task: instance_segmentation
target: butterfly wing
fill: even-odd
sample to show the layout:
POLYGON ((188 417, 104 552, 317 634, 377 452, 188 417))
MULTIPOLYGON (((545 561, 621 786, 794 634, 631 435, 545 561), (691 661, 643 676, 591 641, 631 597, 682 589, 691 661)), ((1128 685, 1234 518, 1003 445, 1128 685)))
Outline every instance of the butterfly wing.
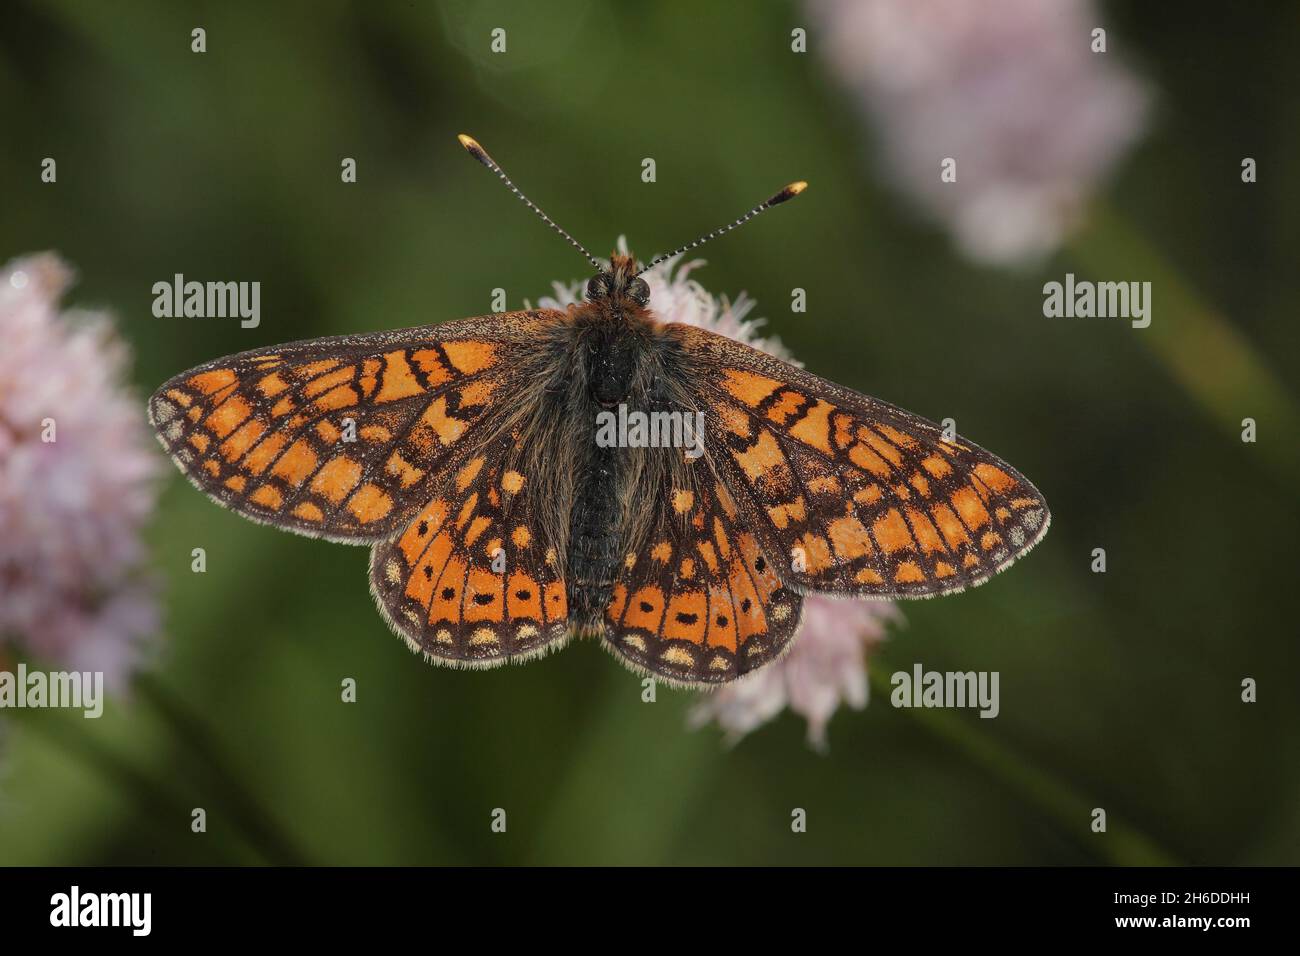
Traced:
POLYGON ((515 435, 507 433, 461 457, 433 488, 431 500, 397 537, 372 548, 371 587, 383 616, 412 648, 432 660, 457 666, 484 667, 526 659, 561 647, 569 632, 566 589, 555 547, 548 539, 550 522, 541 518, 535 479, 515 435))
POLYGON ((544 344, 566 316, 559 311, 542 310, 481 317, 432 327, 315 340, 247 352, 192 369, 164 384, 150 401, 150 417, 170 455, 198 488, 243 516, 298 532, 351 543, 373 544, 370 575, 373 594, 386 621, 415 649, 440 662, 480 667, 531 656, 560 645, 568 630, 565 586, 550 538, 556 520, 539 520, 513 424, 547 371, 555 372, 544 344))
POLYGON ((777 562, 780 580, 800 590, 883 598, 929 597, 978 585, 1028 551, 1044 536, 1051 518, 1043 495, 1011 466, 965 439, 946 440, 940 427, 906 411, 835 384, 747 346, 697 328, 678 325, 668 327, 696 372, 690 377, 700 408, 705 411, 707 454, 749 521, 761 549, 777 562))
POLYGON ((561 312, 543 310, 487 316, 428 327, 312 340, 240 353, 186 371, 161 386, 149 401, 149 416, 165 449, 192 483, 219 503, 251 519, 312 536, 353 543, 382 540, 403 529, 430 499, 430 489, 461 450, 481 439, 480 428, 526 370, 541 331, 564 318, 561 312))
POLYGON ((603 639, 607 647, 634 669, 685 686, 711 685, 732 680, 779 656, 798 628, 803 598, 783 585, 742 512, 702 460, 680 487, 666 489, 645 541, 632 544, 617 574, 605 614, 603 639))

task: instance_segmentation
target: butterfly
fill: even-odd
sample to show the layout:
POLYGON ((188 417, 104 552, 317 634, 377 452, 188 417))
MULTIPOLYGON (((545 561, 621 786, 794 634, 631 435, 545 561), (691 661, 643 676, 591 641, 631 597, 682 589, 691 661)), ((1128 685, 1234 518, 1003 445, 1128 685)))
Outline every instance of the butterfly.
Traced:
POLYGON ((369 580, 380 614, 411 648, 435 663, 486 668, 555 651, 575 636, 593 636, 632 669, 678 685, 707 686, 732 681, 778 658, 795 638, 806 593, 872 599, 920 598, 963 591, 1006 568, 1044 536, 1051 518, 1043 496, 1009 464, 919 416, 818 377, 764 352, 697 327, 657 320, 643 273, 800 194, 807 184, 793 183, 739 219, 639 268, 631 255, 598 260, 524 196, 476 141, 462 135, 461 144, 597 268, 583 302, 562 310, 528 309, 409 329, 315 339, 245 352, 192 368, 163 384, 149 401, 150 420, 177 467, 205 494, 247 518, 298 533, 371 548, 369 580), (668 442, 597 439, 616 411, 663 423, 668 442), (702 424, 694 451, 667 425, 688 419, 702 424))

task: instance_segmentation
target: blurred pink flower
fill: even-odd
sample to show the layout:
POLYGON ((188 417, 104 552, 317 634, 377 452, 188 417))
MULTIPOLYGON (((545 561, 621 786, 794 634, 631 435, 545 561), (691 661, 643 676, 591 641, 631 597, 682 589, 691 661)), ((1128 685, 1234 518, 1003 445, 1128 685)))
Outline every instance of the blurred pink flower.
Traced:
POLYGON ((120 690, 159 627, 154 592, 138 571, 145 554, 139 530, 154 506, 161 460, 155 455, 140 403, 123 385, 129 354, 104 314, 59 312, 59 299, 72 280, 70 269, 52 253, 11 261, 0 273, 0 643, 62 667, 104 672, 106 685, 120 690))
POLYGON ((964 253, 979 262, 1002 265, 1030 261, 1052 252, 1074 228, 1099 181, 1142 133, 1150 98, 1146 87, 1117 61, 1108 29, 1108 53, 1092 53, 1092 29, 1110 25, 1091 0, 807 0, 822 50, 834 75, 856 95, 860 106, 876 127, 888 174, 896 186, 947 227, 964 253), (940 163, 947 158, 956 159, 956 182, 940 180, 940 163))
MULTIPOLYGON (((801 628, 783 657, 738 680, 701 695, 689 718, 695 728, 715 720, 733 743, 787 708, 807 719, 809 743, 817 749, 825 748, 827 723, 842 703, 861 710, 867 700, 866 655, 884 636, 887 623, 902 621, 902 615, 891 602, 847 600, 813 594, 805 598, 801 628)), ((764 320, 747 318, 755 303, 742 293, 734 303, 712 295, 690 274, 703 260, 663 263, 643 275, 650 289, 650 308, 660 320, 697 326, 735 339, 798 365, 779 339, 757 334, 764 320)), ((580 300, 585 282, 556 283, 554 296, 540 299, 540 307, 561 308, 580 300)), ((625 238, 619 237, 618 250, 627 255, 625 238)))
POLYGON ((786 654, 780 659, 735 682, 704 696, 691 712, 691 722, 696 727, 715 720, 726 733, 728 741, 733 743, 787 707, 806 719, 809 744, 819 750, 825 750, 827 723, 842 703, 861 710, 869 699, 865 660, 870 650, 885 637, 886 624, 901 621, 902 615, 892 602, 843 599, 811 594, 804 599, 802 627, 786 654))

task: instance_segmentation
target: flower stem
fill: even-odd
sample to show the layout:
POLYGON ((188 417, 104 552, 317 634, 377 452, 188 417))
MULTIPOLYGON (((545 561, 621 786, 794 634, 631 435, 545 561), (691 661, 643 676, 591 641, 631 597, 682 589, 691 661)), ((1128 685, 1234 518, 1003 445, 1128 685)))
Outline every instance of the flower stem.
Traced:
POLYGON ((1138 277, 1151 282, 1151 288, 1161 302, 1160 314, 1152 316, 1151 324, 1132 333, 1214 422, 1239 441, 1243 418, 1252 418, 1276 438, 1254 444, 1251 451, 1290 486, 1300 475, 1300 444, 1280 437, 1300 434, 1300 411, 1294 398, 1250 340, 1223 314, 1206 303, 1159 251, 1117 211, 1102 202, 1094 206, 1088 227, 1071 241, 1066 252, 1096 276, 1118 280, 1138 277))
POLYGON ((179 822, 189 818, 191 809, 182 798, 138 767, 113 748, 106 745, 94 735, 76 731, 67 721, 44 712, 17 710, 18 720, 25 720, 25 725, 38 736, 70 756, 82 762, 125 791, 132 793, 146 811, 154 814, 160 819, 171 819, 179 822))
MULTIPOLYGON (((1145 835, 1108 812, 1106 832, 1093 834, 1089 828, 1092 811, 1099 804, 1081 796, 1056 777, 1029 764, 1013 751, 960 715, 942 708, 900 708, 900 712, 911 717, 917 725, 961 753, 966 759, 986 772, 1056 822, 1073 841, 1104 858, 1107 864, 1132 866, 1175 866, 1177 862, 1145 835), (1084 834, 1091 834, 1095 839, 1085 841, 1084 834)), ((895 670, 879 656, 868 670, 873 694, 887 700, 893 688, 889 676, 895 670)))
POLYGON ((307 865, 306 857, 251 793, 239 783, 240 778, 217 738, 203 720, 153 675, 146 673, 138 676, 133 686, 140 698, 151 706, 161 721, 170 729, 187 753, 197 758, 206 771, 205 785, 208 791, 217 795, 250 845, 273 865, 307 865))

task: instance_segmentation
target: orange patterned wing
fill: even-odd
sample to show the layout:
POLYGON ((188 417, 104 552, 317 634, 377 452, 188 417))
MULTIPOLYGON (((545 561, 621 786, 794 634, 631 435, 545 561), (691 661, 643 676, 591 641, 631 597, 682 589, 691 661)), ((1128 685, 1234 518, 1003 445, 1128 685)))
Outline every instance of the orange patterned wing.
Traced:
POLYGON ((425 505, 441 471, 467 446, 475 444, 475 428, 492 417, 488 411, 505 396, 541 329, 563 318, 563 313, 545 310, 502 314, 413 329, 320 339, 240 353, 184 372, 161 386, 149 401, 149 416, 163 445, 192 483, 218 502, 247 517, 304 534, 365 544, 391 536, 425 505))
POLYGON ((512 435, 506 435, 459 460, 433 491, 433 498, 394 539, 374 546, 371 559, 371 587, 383 616, 411 648, 438 662, 469 667, 489 667, 512 661, 522 661, 562 646, 569 633, 566 590, 557 555, 534 506, 536 489, 518 461, 518 448, 512 435))
POLYGON ((694 388, 706 417, 707 451, 751 521, 763 550, 780 563, 777 573, 787 584, 804 590, 892 598, 925 597, 958 591, 982 583, 1032 548, 1045 535, 1050 518, 1043 495, 1011 466, 963 438, 946 441, 938 426, 903 410, 841 387, 744 345, 698 329, 676 325, 674 332, 688 355, 712 374, 695 376, 694 388))
POLYGON ((803 599, 779 581, 773 565, 726 490, 710 476, 693 487, 669 489, 646 541, 629 551, 614 582, 612 598, 605 612, 604 642, 632 668, 683 686, 726 683, 779 656, 798 629, 803 599))

